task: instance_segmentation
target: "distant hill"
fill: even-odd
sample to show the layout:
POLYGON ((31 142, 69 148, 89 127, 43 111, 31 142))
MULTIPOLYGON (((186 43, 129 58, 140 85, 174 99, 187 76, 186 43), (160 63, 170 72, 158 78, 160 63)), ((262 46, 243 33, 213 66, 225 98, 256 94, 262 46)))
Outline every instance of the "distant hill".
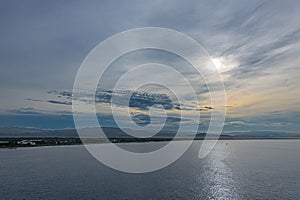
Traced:
MULTIPOLYGON (((49 130, 38 129, 34 128, 12 127, 0 127, 0 138, 49 138, 53 137, 58 138, 77 138, 78 136, 76 129, 49 130)), ((222 133, 220 139, 271 139, 300 138, 300 133, 275 132, 271 131, 246 131, 244 132, 232 132, 222 133)), ((126 138, 131 137, 126 134, 119 128, 107 127, 102 127, 107 137, 114 138, 126 138)), ((99 137, 96 132, 94 128, 85 128, 81 129, 84 133, 84 137, 88 138, 92 138, 99 137)), ((154 136, 156 138, 173 138, 176 132, 165 130, 163 130, 154 136)), ((142 131, 138 131, 134 130, 126 129, 127 132, 134 132, 139 135, 146 135, 146 133, 142 131)), ((198 133, 196 137, 198 139, 202 139, 205 137, 205 133, 198 133)), ((187 138, 191 137, 189 133, 186 133, 187 138)), ((213 134, 210 138, 216 138, 213 134)))

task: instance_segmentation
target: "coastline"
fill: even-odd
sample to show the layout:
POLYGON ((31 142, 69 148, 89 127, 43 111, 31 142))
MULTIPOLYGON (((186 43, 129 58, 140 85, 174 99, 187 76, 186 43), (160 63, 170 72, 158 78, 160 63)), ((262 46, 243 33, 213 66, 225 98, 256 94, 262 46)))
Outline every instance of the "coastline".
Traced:
MULTIPOLYGON (((59 146, 84 145, 82 144, 94 144, 117 143, 138 143, 159 142, 165 142, 173 140, 173 138, 108 138, 110 139, 104 138, 82 138, 84 139, 76 138, 0 138, 0 149, 7 148, 5 149, 17 148, 36 147, 59 146)), ((229 140, 227 141, 234 140, 296 140, 300 139, 300 137, 271 137, 273 138, 267 137, 221 137, 219 138, 205 138, 208 140, 229 140)), ((204 136, 200 138, 177 138, 174 140, 179 141, 192 140, 199 141, 204 140, 204 136)))

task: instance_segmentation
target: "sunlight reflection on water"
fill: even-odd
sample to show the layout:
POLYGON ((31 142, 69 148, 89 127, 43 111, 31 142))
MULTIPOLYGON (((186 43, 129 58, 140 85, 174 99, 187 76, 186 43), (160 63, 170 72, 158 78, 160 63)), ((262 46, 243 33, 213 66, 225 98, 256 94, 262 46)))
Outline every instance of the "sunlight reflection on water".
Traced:
MULTIPOLYGON (((238 194, 237 189, 238 182, 238 178, 233 172, 230 166, 226 164, 225 160, 229 153, 229 149, 225 143, 220 143, 203 161, 203 165, 204 164, 202 173, 199 173, 196 179, 196 183, 199 185, 203 185, 203 187, 198 187, 199 191, 194 191, 197 192, 196 199, 233 199, 233 200, 237 199, 241 199, 238 194)), ((194 185, 194 190, 196 190, 196 185, 194 185)))

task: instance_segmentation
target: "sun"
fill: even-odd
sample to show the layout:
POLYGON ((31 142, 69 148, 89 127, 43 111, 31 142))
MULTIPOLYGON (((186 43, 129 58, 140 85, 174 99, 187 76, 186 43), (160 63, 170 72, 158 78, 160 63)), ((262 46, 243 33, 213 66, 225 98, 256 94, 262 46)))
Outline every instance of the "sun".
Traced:
POLYGON ((219 72, 225 72, 233 69, 237 67, 238 65, 238 63, 233 59, 229 57, 214 57, 213 56, 212 61, 219 72))
POLYGON ((222 60, 221 58, 212 58, 212 60, 215 66, 219 71, 222 71, 227 67, 223 65, 222 60))

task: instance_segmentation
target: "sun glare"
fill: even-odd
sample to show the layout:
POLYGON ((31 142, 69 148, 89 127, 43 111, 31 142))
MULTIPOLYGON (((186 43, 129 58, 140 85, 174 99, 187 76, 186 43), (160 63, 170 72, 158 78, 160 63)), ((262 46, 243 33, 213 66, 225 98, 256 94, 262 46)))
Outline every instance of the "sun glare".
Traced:
POLYGON ((212 60, 214 64, 218 71, 219 70, 221 72, 225 72, 230 70, 234 68, 239 64, 231 58, 218 57, 216 58, 212 58, 212 60))
POLYGON ((225 67, 222 63, 220 58, 213 58, 212 60, 215 66, 218 70, 223 71, 221 70, 225 68, 225 67))

